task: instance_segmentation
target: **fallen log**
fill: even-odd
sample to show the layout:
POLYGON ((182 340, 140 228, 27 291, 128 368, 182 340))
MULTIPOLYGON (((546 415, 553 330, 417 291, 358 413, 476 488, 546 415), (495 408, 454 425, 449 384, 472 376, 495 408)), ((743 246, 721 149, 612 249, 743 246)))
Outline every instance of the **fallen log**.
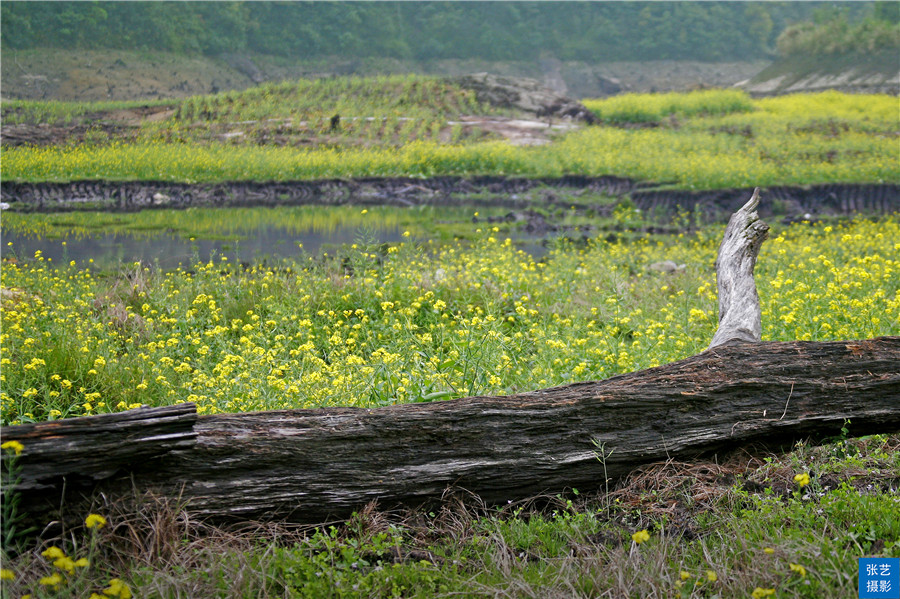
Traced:
POLYGON ((167 496, 182 493, 195 513, 218 518, 275 518, 312 522, 348 515, 373 500, 385 506, 417 504, 440 496, 447 488, 460 487, 492 503, 571 488, 586 490, 602 488, 605 475, 615 479, 639 466, 668 458, 686 459, 704 453, 730 450, 754 441, 786 444, 811 435, 837 435, 848 418, 854 434, 900 430, 900 337, 867 341, 823 343, 760 343, 751 351, 739 346, 721 347, 675 363, 598 382, 581 383, 505 397, 479 397, 427 404, 410 404, 377 409, 324 409, 213 416, 197 421, 197 443, 188 451, 172 452, 148 483, 167 496), (609 457, 601 465, 594 442, 603 444, 609 457))
MULTIPOLYGON (((503 502, 540 493, 602 488, 606 477, 617 478, 642 465, 669 458, 682 459, 757 443, 788 445, 804 437, 837 435, 847 419, 852 435, 900 431, 900 336, 859 341, 731 343, 673 363, 596 382, 585 382, 504 397, 480 397, 370 409, 342 408, 200 416, 193 426, 194 439, 171 445, 165 429, 154 428, 162 452, 128 464, 119 458, 130 446, 106 447, 81 466, 73 461, 51 469, 53 446, 82 455, 98 446, 90 433, 93 423, 105 418, 107 424, 142 413, 149 424, 164 407, 72 420, 84 424, 79 435, 63 435, 59 429, 43 428, 49 434, 37 444, 38 425, 3 428, 3 440, 18 440, 26 446, 20 458, 26 482, 20 489, 34 514, 56 514, 64 484, 68 480, 67 509, 79 510, 78 494, 105 493, 109 498, 136 488, 183 499, 192 513, 219 520, 272 518, 313 523, 343 517, 374 500, 385 506, 412 505, 440 497, 448 488, 460 487, 490 502, 503 502), (602 443, 608 456, 601 464, 595 443, 602 443), (28 472, 44 463, 43 477, 28 472), (33 447, 41 448, 32 460, 33 447)), ((173 419, 170 432, 180 430, 185 420, 173 419)))
POLYGON ((754 442, 786 446, 801 438, 837 435, 849 419, 851 435, 900 431, 900 337, 828 342, 759 342, 758 310, 744 300, 751 289, 753 265, 766 232, 755 216, 757 192, 728 225, 718 261, 720 280, 729 287, 720 304, 720 318, 730 324, 707 351, 680 361, 595 382, 586 382, 502 397, 480 397, 370 409, 346 408, 262 412, 195 417, 192 404, 180 405, 181 415, 164 425, 163 408, 113 414, 52 423, 2 428, 3 441, 18 440, 26 447, 17 462, 23 473, 17 487, 32 518, 83 518, 85 501, 100 492, 110 501, 139 490, 182 500, 193 514, 216 520, 274 519, 317 523, 346 516, 375 500, 383 507, 421 504, 441 497, 448 489, 461 488, 493 503, 567 489, 594 490, 644 464, 731 450, 754 442), (121 450, 108 443, 99 452, 97 442, 119 419, 133 427, 142 420, 154 429, 121 438, 121 450), (86 457, 94 447, 94 456, 55 463, 55 451, 86 457), (157 450, 135 455, 133 446, 140 439, 157 450))

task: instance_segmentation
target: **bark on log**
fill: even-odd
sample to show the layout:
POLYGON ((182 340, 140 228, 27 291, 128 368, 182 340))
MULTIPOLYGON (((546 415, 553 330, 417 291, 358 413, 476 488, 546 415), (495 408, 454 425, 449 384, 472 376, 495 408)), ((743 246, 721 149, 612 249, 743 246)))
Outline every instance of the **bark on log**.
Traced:
MULTIPOLYGON (((193 446, 196 436, 194 425, 197 420, 196 406, 192 403, 158 408, 141 408, 123 412, 13 426, 1 428, 3 442, 16 440, 26 448, 16 460, 19 471, 17 486, 18 491, 43 491, 53 489, 60 490, 62 479, 69 476, 71 484, 92 487, 94 483, 107 479, 144 461, 153 459, 175 449, 187 449, 193 446)), ((10 455, 4 452, 2 460, 10 460, 10 455)))
MULTIPOLYGON (((608 477, 617 478, 642 465, 669 458, 681 459, 758 442, 788 444, 803 437, 836 435, 847 418, 852 434, 900 431, 900 336, 868 340, 832 342, 767 342, 718 346, 682 361, 597 382, 586 382, 505 397, 481 397, 371 409, 352 408, 280 411, 198 417, 193 444, 126 467, 117 461, 121 474, 94 487, 112 498, 137 488, 185 500, 192 513, 217 520, 274 519, 314 523, 344 517, 375 499, 385 508, 397 504, 413 505, 440 497, 449 486, 463 488, 492 503, 575 487, 584 491, 604 486, 604 466, 596 457, 594 439, 613 452, 604 465, 608 477)), ((55 510, 60 497, 25 491, 33 510, 55 510)), ((4 440, 19 439, 25 444, 24 461, 35 438, 21 435, 19 426, 3 429, 4 440)), ((77 498, 70 496, 65 503, 83 518, 77 498)), ((65 445, 82 452, 88 438, 65 445)), ((92 474, 79 468, 69 478, 92 474)))

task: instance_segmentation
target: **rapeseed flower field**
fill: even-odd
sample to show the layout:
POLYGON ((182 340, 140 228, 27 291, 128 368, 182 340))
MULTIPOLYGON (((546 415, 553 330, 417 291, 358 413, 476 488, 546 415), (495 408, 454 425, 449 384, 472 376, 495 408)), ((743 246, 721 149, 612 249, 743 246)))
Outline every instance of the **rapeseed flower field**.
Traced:
MULTIPOLYGON (((74 264, 57 264, 39 254, 4 263, 2 271, 2 423, 12 424, 195 401, 201 413, 335 406, 369 407, 483 394, 498 395, 605 377, 677 360, 704 350, 718 323, 714 263, 722 229, 715 226, 692 235, 644 237, 628 242, 589 241, 586 245, 562 241, 539 261, 486 227, 474 242, 402 243, 387 247, 359 245, 331 258, 240 268, 223 257, 164 272, 136 263, 112 275, 74 264), (665 258, 688 265, 684 271, 661 275, 647 266, 665 258)), ((796 224, 773 232, 758 261, 757 281, 763 313, 763 340, 821 340, 863 338, 900 333, 900 219, 892 217, 876 221, 861 219, 838 224, 796 224)))
MULTIPOLYGON (((498 110, 482 106, 463 90, 427 79, 384 78, 328 84, 357 98, 352 105, 327 105, 325 92, 306 81, 233 94, 186 100, 169 120, 148 124, 135 139, 44 147, 21 146, 3 149, 5 178, 24 181, 65 181, 89 179, 201 182, 236 180, 295 180, 336 178, 489 174, 552 177, 574 174, 595 176, 614 175, 689 189, 699 189, 840 182, 900 182, 900 164, 896 137, 900 124, 895 98, 887 95, 857 95, 829 92, 755 100, 735 90, 709 90, 684 94, 635 94, 585 102, 602 123, 557 136, 547 145, 523 147, 476 133, 462 138, 449 119, 475 112, 495 114, 498 110), (202 138, 214 126, 249 127, 233 120, 252 117, 257 123, 277 118, 320 122, 325 114, 346 109, 357 116, 338 134, 311 148, 266 144, 266 135, 241 134, 239 144, 202 138), (313 117, 305 114, 313 109, 299 100, 309 94, 320 106, 313 117), (201 120, 186 124, 188 117, 201 120)), ((40 114, 55 114, 60 109, 40 108, 40 114)))

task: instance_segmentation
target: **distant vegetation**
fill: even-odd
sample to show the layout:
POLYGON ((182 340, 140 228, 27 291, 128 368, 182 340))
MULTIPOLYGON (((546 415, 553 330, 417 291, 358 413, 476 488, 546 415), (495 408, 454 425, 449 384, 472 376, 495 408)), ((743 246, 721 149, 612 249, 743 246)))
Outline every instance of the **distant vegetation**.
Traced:
MULTIPOLYGON (((64 181, 88 179, 206 182, 237 180, 268 181, 380 176, 501 175, 556 177, 569 174, 614 175, 690 189, 835 182, 900 182, 896 148, 898 121, 895 97, 874 95, 849 95, 834 92, 755 100, 735 90, 703 91, 686 94, 631 94, 585 103, 605 124, 554 136, 550 144, 532 147, 513 146, 497 135, 459 126, 458 117, 467 114, 500 114, 497 109, 479 105, 470 92, 438 79, 407 76, 269 84, 252 90, 191 98, 171 104, 171 116, 116 137, 102 130, 78 143, 44 147, 21 146, 4 149, 4 178, 23 181, 64 181), (341 113, 341 127, 332 131, 329 116, 341 113)), ((3 121, 33 122, 35 114, 76 121, 74 113, 91 114, 90 105, 70 105, 73 116, 52 102, 6 102, 3 121)))
POLYGON ((746 93, 738 90, 709 90, 686 94, 682 93, 646 94, 627 94, 600 100, 585 100, 584 104, 590 110, 604 123, 622 124, 629 123, 647 123, 658 122, 667 117, 675 116, 683 118, 701 116, 723 115, 738 112, 748 112, 753 110, 753 103, 746 93))
POLYGON ((791 24, 811 19, 816 10, 838 6, 854 19, 875 13, 872 2, 584 2, 562 3, 524 2, 6 2, 1 4, 3 49, 50 47, 90 49, 106 48, 168 50, 176 53, 217 55, 225 53, 252 52, 290 57, 384 57, 421 59, 474 58, 489 60, 537 60, 543 56, 588 61, 667 59, 720 60, 748 60, 770 56, 778 34, 791 24))
POLYGON ((779 54, 786 57, 799 56, 804 57, 848 54, 867 55, 879 52, 900 50, 900 2, 884 2, 877 5, 874 16, 853 24, 843 13, 832 14, 829 18, 820 18, 813 22, 806 22, 788 27, 778 38, 777 47, 779 54))

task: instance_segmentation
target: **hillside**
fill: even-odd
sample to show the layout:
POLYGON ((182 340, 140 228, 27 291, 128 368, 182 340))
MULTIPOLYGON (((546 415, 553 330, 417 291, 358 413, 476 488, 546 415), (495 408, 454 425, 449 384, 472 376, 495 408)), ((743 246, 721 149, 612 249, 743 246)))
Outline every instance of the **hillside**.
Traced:
POLYGON ((727 87, 753 76, 770 63, 766 60, 711 62, 665 60, 592 62, 559 60, 551 58, 533 61, 494 61, 471 59, 435 59, 427 60, 371 58, 351 59, 334 58, 291 60, 268 55, 246 54, 215 57, 196 56, 192 57, 166 52, 111 50, 65 50, 42 48, 6 52, 2 64, 2 99, 81 101, 167 99, 250 88, 264 82, 351 75, 366 76, 414 73, 441 76, 455 76, 486 71, 498 75, 537 79, 552 89, 575 98, 600 97, 619 92, 682 91, 704 87, 727 87))
POLYGON ((900 62, 896 51, 883 51, 878 53, 807 57, 801 56, 790 56, 776 61, 748 80, 738 83, 739 87, 756 96, 761 96, 834 90, 850 93, 876 93, 896 95, 900 94, 900 62))

